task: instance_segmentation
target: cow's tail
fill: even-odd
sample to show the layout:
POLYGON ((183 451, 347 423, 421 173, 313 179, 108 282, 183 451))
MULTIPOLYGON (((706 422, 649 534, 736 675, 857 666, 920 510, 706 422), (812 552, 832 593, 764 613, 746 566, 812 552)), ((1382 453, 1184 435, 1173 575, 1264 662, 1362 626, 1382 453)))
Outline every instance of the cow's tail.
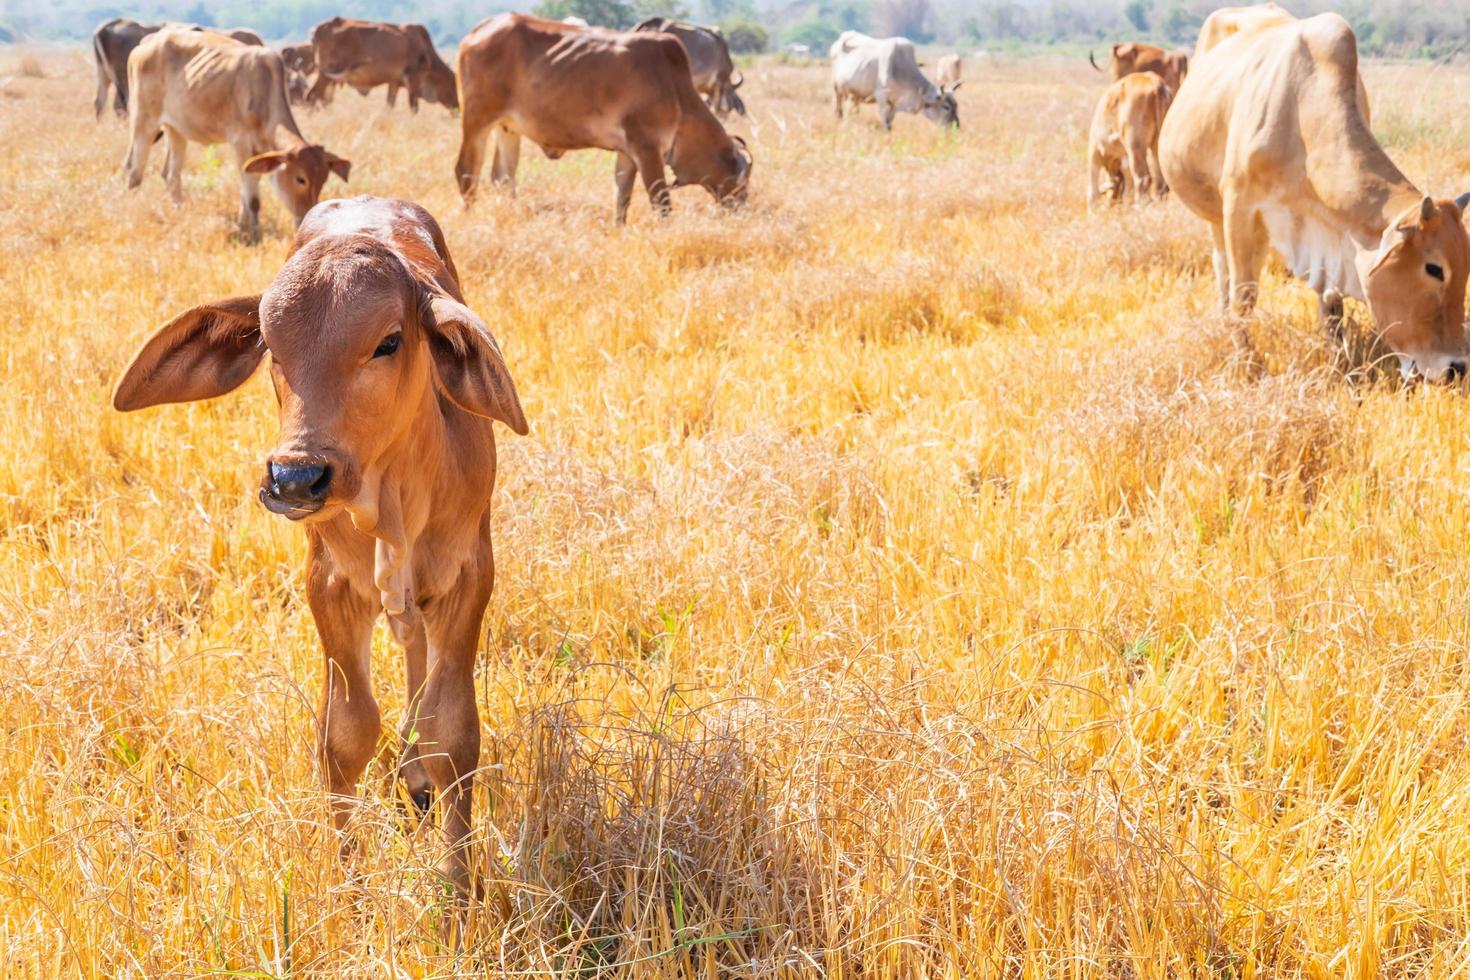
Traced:
POLYGON ((1089 50, 1089 61, 1094 69, 1100 72, 1103 70, 1097 65, 1093 53, 1089 50))

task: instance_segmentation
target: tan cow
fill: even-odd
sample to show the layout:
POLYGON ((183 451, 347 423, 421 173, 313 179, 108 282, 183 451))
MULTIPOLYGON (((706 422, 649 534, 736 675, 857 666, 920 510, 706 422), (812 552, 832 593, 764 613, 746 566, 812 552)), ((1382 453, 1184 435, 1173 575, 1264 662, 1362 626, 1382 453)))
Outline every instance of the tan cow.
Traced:
POLYGON ((952 52, 942 55, 937 61, 935 71, 935 83, 942 88, 952 88, 956 86, 962 81, 963 62, 959 53, 952 52))
POLYGON ((335 17, 317 25, 312 32, 313 61, 319 74, 307 98, 312 103, 323 102, 334 84, 345 84, 364 94, 379 85, 386 85, 388 106, 395 106, 399 88, 407 88, 410 111, 416 112, 421 97, 455 110, 459 106, 454 73, 439 55, 426 28, 420 24, 392 24, 335 17))
POLYGON ((151 145, 161 134, 167 141, 165 178, 175 204, 183 202, 181 177, 187 142, 230 145, 241 171, 242 200, 239 221, 243 231, 252 238, 259 233, 259 181, 264 174, 272 174, 276 189, 298 224, 316 202, 330 173, 347 181, 351 163, 304 139, 294 119, 287 100, 286 71, 279 54, 267 48, 248 46, 214 33, 169 29, 145 37, 129 59, 131 145, 124 165, 130 190, 140 185, 151 145))
MULTIPOLYGON (((1169 51, 1153 45, 1135 42, 1123 42, 1113 45, 1110 54, 1110 76, 1114 81, 1134 72, 1152 71, 1159 75, 1173 92, 1177 92, 1189 70, 1189 54, 1181 51, 1169 51)), ((1089 59, 1095 69, 1101 70, 1089 52, 1089 59)))
MULTIPOLYGON (((93 52, 97 77, 97 90, 94 99, 94 112, 99 119, 111 89, 115 94, 115 109, 120 114, 127 113, 127 64, 130 54, 144 38, 165 28, 174 28, 201 31, 208 29, 193 25, 172 23, 143 23, 123 18, 114 18, 98 26, 93 35, 93 52)), ((216 30, 243 43, 259 46, 264 44, 258 34, 246 28, 216 30)))
POLYGON ((1207 17, 1201 29, 1194 54, 1196 60, 1230 36, 1242 32, 1251 32, 1295 20, 1294 16, 1273 2, 1250 6, 1231 7, 1217 9, 1207 17))
POLYGON ((1179 199, 1211 225, 1222 306, 1242 315, 1255 305, 1260 268, 1268 248, 1275 248, 1293 274, 1307 281, 1319 295, 1323 319, 1336 324, 1344 294, 1366 302, 1387 345, 1398 355, 1402 374, 1438 382, 1463 376, 1469 356, 1463 324, 1470 245, 1461 219, 1469 194, 1457 200, 1435 200, 1425 195, 1398 170, 1374 137, 1363 112, 1355 35, 1342 17, 1331 13, 1237 33, 1224 39, 1196 63, 1166 119, 1160 141, 1162 171, 1179 199))
POLYGON ((1159 167, 1158 138, 1173 93, 1158 74, 1150 71, 1129 74, 1111 84, 1099 100, 1091 124, 1089 139, 1088 207, 1092 207, 1101 192, 1106 191, 1112 201, 1120 201, 1130 185, 1135 204, 1150 194, 1161 198, 1168 191, 1159 167), (1107 177, 1107 187, 1102 184, 1102 177, 1107 177))
POLYGON ((338 828, 345 827, 358 781, 377 748, 381 719, 369 676, 374 622, 382 613, 407 654, 407 693, 400 772, 415 803, 426 812, 437 792, 448 849, 442 870, 463 894, 471 876, 461 847, 471 822, 472 781, 479 766, 480 732, 473 678, 482 619, 493 586, 490 509, 496 466, 493 419, 524 435, 528 430, 515 387, 497 344, 481 319, 467 307, 441 230, 429 212, 407 201, 362 197, 321 203, 303 221, 284 266, 263 294, 205 302, 171 319, 141 348, 115 389, 113 404, 120 411, 221 396, 245 382, 268 353, 282 431, 264 465, 258 496, 268 510, 304 525, 307 534, 306 591, 325 656, 318 729, 321 769, 338 828))
POLYGON ((616 222, 624 223, 635 176, 640 176, 655 210, 667 213, 670 205, 664 165, 674 170, 674 186, 701 185, 722 203, 733 207, 745 201, 752 160, 742 140, 729 136, 694 87, 685 48, 670 34, 592 30, 518 14, 503 14, 479 23, 460 43, 459 76, 462 110, 462 142, 455 170, 461 192, 469 201, 477 187, 489 136, 497 138, 491 175, 495 183, 513 188, 522 137, 534 141, 552 158, 573 149, 598 148, 616 152, 616 222))

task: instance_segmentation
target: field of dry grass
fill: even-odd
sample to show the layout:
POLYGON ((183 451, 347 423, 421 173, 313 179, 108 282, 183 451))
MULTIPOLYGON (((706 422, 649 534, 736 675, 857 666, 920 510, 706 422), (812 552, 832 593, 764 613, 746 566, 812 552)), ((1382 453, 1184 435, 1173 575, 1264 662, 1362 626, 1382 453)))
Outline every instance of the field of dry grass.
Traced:
MULTIPOLYGON (((675 216, 660 223, 638 199, 627 229, 612 227, 612 162, 605 154, 524 155, 520 196, 460 207, 451 176, 458 126, 440 106, 414 116, 350 94, 300 121, 307 135, 354 162, 350 191, 413 197, 441 217, 471 303, 501 340, 534 431, 501 437, 494 593, 478 676, 485 745, 474 846, 487 891, 461 955, 441 946, 434 835, 406 831, 385 786, 386 756, 368 773, 355 864, 339 865, 314 767, 313 711, 320 659, 300 580, 304 536, 252 500, 276 413, 263 376, 221 401, 120 416, 108 409, 109 386, 145 334, 196 301, 260 290, 284 259, 290 220, 270 195, 260 247, 231 239, 238 191, 221 156, 191 149, 184 210, 175 212, 158 177, 123 193, 124 125, 91 120, 91 68, 80 50, 0 54, 0 631, 0 975, 7 977, 323 976, 732 977, 1450 976, 1470 970, 1470 563, 1470 407, 1463 392, 1341 379, 1316 330, 1310 293, 1270 276, 1248 370, 1216 314, 1205 229, 1176 203, 1088 216, 1082 138, 1101 81, 1086 65, 1045 60, 972 69, 955 138, 907 116, 885 137, 871 117, 834 126, 822 69, 774 66, 746 71, 755 170, 750 208, 724 216, 696 189, 674 193, 675 216)), ((1470 189, 1469 72, 1386 64, 1367 71, 1378 131, 1407 173, 1439 196, 1470 189)), ((374 655, 386 726, 399 721, 402 660, 384 633, 374 655)))

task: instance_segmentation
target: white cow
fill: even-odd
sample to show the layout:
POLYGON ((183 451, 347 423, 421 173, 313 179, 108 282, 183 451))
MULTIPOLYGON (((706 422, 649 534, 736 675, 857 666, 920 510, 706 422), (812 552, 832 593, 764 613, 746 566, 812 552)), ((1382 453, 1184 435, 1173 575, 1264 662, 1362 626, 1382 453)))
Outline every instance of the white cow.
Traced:
POLYGON ((855 104, 876 103, 884 130, 890 129, 896 111, 920 113, 940 126, 959 126, 955 93, 961 83, 941 87, 934 84, 921 72, 912 42, 900 37, 878 39, 853 31, 845 31, 829 49, 837 117, 842 119, 844 102, 849 99, 855 104))

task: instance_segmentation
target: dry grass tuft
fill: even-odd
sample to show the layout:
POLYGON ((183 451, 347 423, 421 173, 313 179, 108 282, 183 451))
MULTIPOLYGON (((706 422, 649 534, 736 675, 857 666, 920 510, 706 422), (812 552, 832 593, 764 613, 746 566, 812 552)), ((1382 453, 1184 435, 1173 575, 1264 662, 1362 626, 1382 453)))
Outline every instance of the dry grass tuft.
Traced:
MULTIPOLYGON (((1470 595, 1470 440, 1462 392, 1399 387, 1358 328, 1341 355, 1319 332, 1307 292, 1272 276, 1261 315, 1239 331, 1216 315, 1205 229, 1175 202, 1086 214, 1082 138, 1100 81, 1085 64, 1048 60, 977 67, 965 83, 958 136, 906 116, 885 136, 870 115, 834 126, 821 69, 771 64, 746 71, 756 169, 751 207, 725 216, 693 189, 675 193, 675 216, 612 228, 611 162, 603 155, 525 156, 519 194, 460 207, 451 177, 457 127, 437 106, 413 116, 349 94, 300 120, 308 135, 354 161, 352 191, 411 196, 442 218, 471 302, 503 341, 534 435, 504 438, 496 506, 498 575, 477 683, 485 732, 474 847, 486 890, 460 954, 442 947, 435 836, 409 824, 389 790, 391 732, 365 784, 350 865, 339 864, 311 749, 319 654, 301 592, 299 531, 263 514, 248 492, 275 422, 263 379, 218 402, 117 417, 107 391, 137 342, 191 303, 259 290, 281 264, 290 229, 273 200, 259 248, 230 237, 237 185, 221 155, 192 150, 183 209, 174 211, 159 180, 122 192, 123 126, 91 119, 91 71, 81 51, 0 52, 6 96, 0 165, 0 322, 7 323, 0 453, 0 972, 7 976, 536 976, 547 977, 1452 976, 1470 958, 1470 704, 1463 679, 1470 595)), ((1437 193, 1462 190, 1464 142, 1448 99, 1460 70, 1442 66, 1432 92, 1415 66, 1370 66, 1376 120, 1405 169, 1437 193)), ((381 636, 374 656, 386 726, 401 714, 401 655, 381 636)))

